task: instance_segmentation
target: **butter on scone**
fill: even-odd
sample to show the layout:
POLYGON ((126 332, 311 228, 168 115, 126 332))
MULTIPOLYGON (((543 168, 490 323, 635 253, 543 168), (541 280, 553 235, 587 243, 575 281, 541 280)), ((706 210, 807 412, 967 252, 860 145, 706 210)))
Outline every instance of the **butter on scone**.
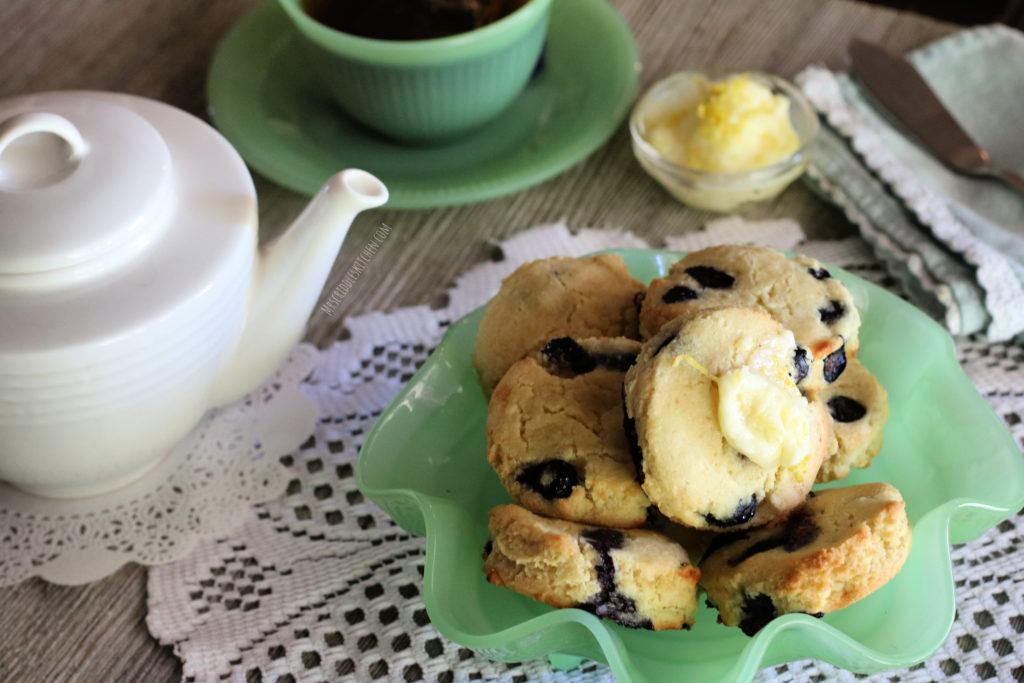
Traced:
POLYGON ((489 523, 490 539, 485 550, 484 573, 490 583, 505 587, 556 607, 577 607, 630 628, 661 630, 688 628, 693 625, 697 607, 697 582, 700 576, 683 547, 653 531, 616 529, 584 525, 540 516, 514 505, 503 505, 491 509, 489 523))
POLYGON ((486 426, 487 458, 513 500, 537 513, 583 523, 626 528, 640 527, 646 520, 650 502, 638 482, 623 430, 621 392, 626 369, 632 365, 641 343, 623 338, 588 338, 577 341, 567 336, 550 341, 542 350, 513 364, 498 384, 490 399, 486 426))
POLYGON ((617 337, 639 338, 636 301, 644 290, 643 284, 631 276, 621 257, 611 254, 599 254, 587 258, 555 257, 525 263, 504 279, 498 292, 491 300, 480 324, 471 361, 486 396, 490 395, 497 383, 512 364, 540 348, 550 340, 561 337, 617 337))
POLYGON ((829 443, 828 420, 822 405, 808 401, 795 385, 794 335, 764 311, 746 308, 705 309, 664 324, 658 334, 645 342, 634 366, 628 371, 624 385, 625 427, 644 491, 661 513, 676 522, 699 529, 726 530, 766 524, 801 503, 811 489, 829 443))
POLYGON ((909 555, 912 534, 905 510, 905 504, 898 490, 885 482, 822 490, 791 512, 783 523, 754 530, 724 535, 706 551, 700 563, 701 583, 706 592, 708 603, 718 609, 720 621, 728 626, 739 626, 747 635, 753 635, 777 616, 790 613, 804 613, 817 616, 843 608, 877 590, 899 572, 909 555))
POLYGON ((796 352, 807 368, 796 378, 802 390, 813 392, 834 381, 843 373, 847 356, 854 357, 859 349, 859 313, 847 288, 815 259, 801 255, 791 259, 777 251, 766 247, 739 245, 720 245, 692 252, 671 267, 668 274, 651 282, 644 297, 639 317, 641 335, 647 338, 657 333, 663 325, 678 316, 699 310, 724 306, 757 308, 766 311, 793 333, 800 347, 796 352))

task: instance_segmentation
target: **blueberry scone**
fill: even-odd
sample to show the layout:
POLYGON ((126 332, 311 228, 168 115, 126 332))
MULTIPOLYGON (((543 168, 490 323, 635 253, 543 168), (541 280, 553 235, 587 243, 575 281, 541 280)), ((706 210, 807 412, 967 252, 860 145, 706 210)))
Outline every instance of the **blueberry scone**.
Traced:
POLYGON ((590 338, 577 341, 567 336, 550 341, 542 350, 513 364, 498 384, 490 399, 486 429, 488 459, 513 500, 539 514, 596 525, 630 528, 644 524, 650 504, 638 481, 623 430, 621 393, 625 373, 635 359, 641 343, 623 338, 590 338))
POLYGON ((830 418, 832 437, 829 454, 818 473, 818 482, 827 482, 847 477, 851 467, 864 468, 869 466, 882 447, 884 429, 890 413, 887 392, 867 368, 856 359, 849 359, 845 373, 834 383, 824 388, 815 398, 825 406, 830 418))
POLYGON ((696 585, 700 575, 680 545, 652 531, 616 529, 590 526, 542 517, 514 505, 504 505, 491 509, 489 523, 490 538, 485 549, 484 573, 490 583, 505 587, 556 607, 578 607, 627 627, 660 630, 687 628, 692 626, 697 609, 696 585))
POLYGON ((911 530, 900 493, 888 483, 873 483, 820 491, 793 511, 783 523, 746 532, 725 535, 706 552, 699 566, 708 603, 718 609, 720 622, 730 626, 739 626, 747 635, 753 635, 775 617, 789 613, 803 613, 819 616, 842 608, 877 590, 899 572, 908 556, 911 544, 911 530))
POLYGON ((556 257, 525 263, 504 279, 498 292, 491 300, 480 324, 472 357, 472 364, 487 397, 512 364, 535 351, 552 339, 564 336, 582 337, 601 336, 638 338, 636 301, 644 289, 643 284, 631 276, 620 256, 602 254, 584 258, 556 257))
POLYGON ((829 443, 828 420, 822 405, 806 399, 795 385, 794 335, 762 310, 743 308, 706 309, 668 322, 656 335, 644 342, 636 363, 627 373, 624 386, 625 430, 631 443, 642 487, 658 510, 673 521, 698 529, 729 530, 768 523, 801 503, 811 489, 829 443))
POLYGON ((779 252, 765 247, 737 245, 721 245, 692 252, 671 267, 667 275, 652 281, 644 297, 639 317, 641 335, 646 338, 654 335, 666 323, 679 315, 707 308, 727 306, 757 308, 768 312, 794 334, 800 347, 796 352, 802 369, 796 380, 805 391, 813 391, 838 378, 844 369, 847 356, 854 357, 859 347, 859 313, 847 288, 816 260, 800 255, 791 259, 779 252))

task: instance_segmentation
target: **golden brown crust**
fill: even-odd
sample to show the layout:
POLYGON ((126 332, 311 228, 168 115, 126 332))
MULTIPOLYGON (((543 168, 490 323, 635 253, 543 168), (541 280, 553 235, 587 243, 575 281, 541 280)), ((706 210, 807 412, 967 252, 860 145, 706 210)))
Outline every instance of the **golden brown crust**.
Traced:
POLYGON ((822 366, 826 357, 844 347, 849 358, 855 356, 859 346, 860 317, 851 295, 840 281, 830 276, 817 260, 801 255, 791 259, 774 249, 744 245, 719 245, 692 252, 672 266, 668 274, 651 282, 645 295, 639 316, 639 330, 644 339, 649 338, 675 317, 708 308, 727 306, 757 308, 765 311, 793 332, 797 341, 809 349, 815 362, 811 372, 800 387, 813 392, 826 383, 822 366), (716 271, 717 276, 702 275, 700 269, 716 271))
POLYGON ((900 493, 888 483, 874 483, 849 487, 828 489, 817 494, 794 512, 787 524, 753 531, 743 538, 727 544, 706 555, 701 562, 701 584, 707 592, 709 602, 718 608, 721 621, 727 625, 740 625, 752 616, 745 608, 753 597, 767 596, 777 614, 800 612, 812 614, 826 613, 840 609, 872 593, 898 573, 908 557, 911 544, 911 530, 900 493), (800 547, 786 547, 787 542, 799 546, 796 540, 801 534, 814 536, 812 541, 800 547))
POLYGON ((621 257, 611 254, 601 254, 585 258, 557 257, 528 262, 519 267, 503 281, 500 290, 491 301, 481 321, 471 362, 488 397, 500 379, 512 364, 540 348, 552 339, 564 336, 580 337, 623 336, 635 339, 639 337, 635 300, 644 290, 643 284, 631 276, 621 257))
MULTIPOLYGON (((539 514, 585 523, 623 528, 639 527, 645 522, 650 503, 636 479, 636 473, 624 434, 621 395, 624 372, 600 368, 571 378, 551 375, 532 358, 525 358, 514 364, 499 383, 491 397, 486 428, 488 460, 513 500, 539 514), (551 496, 551 489, 538 489, 537 470, 552 462, 573 477, 572 485, 551 496)), ((640 344, 631 341, 633 352, 640 344)))
POLYGON ((660 630, 687 628, 693 624, 697 608, 697 583, 701 573, 691 563, 685 550, 676 543, 650 530, 616 530, 545 518, 512 504, 492 508, 490 515, 490 547, 483 570, 490 582, 513 590, 556 607, 582 607, 627 626, 660 630))

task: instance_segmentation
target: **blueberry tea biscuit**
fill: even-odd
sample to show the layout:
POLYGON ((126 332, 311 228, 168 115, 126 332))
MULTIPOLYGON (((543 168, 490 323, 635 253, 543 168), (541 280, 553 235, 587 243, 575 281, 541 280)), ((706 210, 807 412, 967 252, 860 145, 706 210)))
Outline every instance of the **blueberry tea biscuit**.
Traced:
POLYGON ((828 456, 819 471, 817 479, 819 483, 845 478, 853 467, 866 469, 882 448, 884 428, 890 413, 887 392, 867 368, 856 359, 851 359, 844 374, 834 383, 822 389, 815 399, 824 405, 829 416, 832 437, 828 456))
POLYGON ((561 337, 622 336, 638 339, 636 300, 644 290, 643 284, 631 276, 620 256, 608 254, 601 254, 585 258, 555 257, 525 263, 504 279, 498 292, 490 302, 481 322, 472 356, 472 364, 487 397, 512 363, 538 350, 550 340, 561 337))
POLYGON ((789 613, 803 613, 819 616, 842 608, 874 592, 898 573, 908 557, 911 545, 911 528, 907 519, 904 502, 898 490, 885 482, 822 490, 790 513, 784 522, 754 530, 725 535, 706 552, 699 566, 708 603, 718 609, 720 621, 729 626, 738 626, 748 635, 753 635, 775 617, 789 613))
POLYGON ((552 340, 540 351, 513 364, 491 395, 486 428, 488 460, 513 500, 539 514, 592 524, 629 528, 644 524, 650 503, 636 479, 636 474, 623 431, 621 395, 624 374, 635 358, 641 343, 623 338, 575 339, 565 337, 552 340))
POLYGON ((816 260, 800 255, 792 259, 775 250, 758 246, 721 245, 692 252, 672 266, 668 274, 652 281, 644 297, 639 318, 641 335, 646 338, 654 335, 665 324, 677 316, 708 308, 728 306, 756 308, 766 311, 791 331, 800 345, 797 360, 807 366, 798 381, 802 389, 812 392, 842 375, 847 357, 853 358, 859 348, 859 313, 849 292, 841 282, 816 260))
POLYGON ((827 451, 829 435, 827 417, 822 406, 807 400, 796 387, 794 353, 797 346, 792 333, 762 310, 742 308, 707 309, 674 319, 644 343, 635 365, 627 373, 624 387, 625 427, 643 489, 659 511, 671 520, 694 528, 724 531, 768 523, 801 503, 810 490, 827 451))
POLYGON ((491 510, 489 521, 490 538, 485 549, 484 572, 488 581, 559 608, 577 607, 630 628, 661 630, 688 628, 693 625, 697 607, 696 585, 700 575, 682 546, 652 531, 617 529, 584 525, 540 516, 514 505, 502 505, 491 510))

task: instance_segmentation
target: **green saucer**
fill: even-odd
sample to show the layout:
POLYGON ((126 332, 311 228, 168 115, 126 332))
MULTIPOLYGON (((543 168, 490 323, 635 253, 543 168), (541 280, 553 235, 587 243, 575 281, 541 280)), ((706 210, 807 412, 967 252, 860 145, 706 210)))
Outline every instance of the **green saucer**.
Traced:
POLYGON ((319 90, 304 65, 299 36, 275 0, 266 0, 236 25, 219 46, 212 63, 207 85, 211 119, 255 171, 280 184, 304 194, 314 194, 331 174, 353 166, 376 174, 389 188, 391 208, 422 208, 467 203, 512 193, 552 177, 589 155, 613 133, 628 111, 637 90, 639 66, 636 44, 619 14, 600 0, 554 0, 543 65, 511 107, 486 126, 450 144, 416 147, 391 141, 351 120, 319 90))

